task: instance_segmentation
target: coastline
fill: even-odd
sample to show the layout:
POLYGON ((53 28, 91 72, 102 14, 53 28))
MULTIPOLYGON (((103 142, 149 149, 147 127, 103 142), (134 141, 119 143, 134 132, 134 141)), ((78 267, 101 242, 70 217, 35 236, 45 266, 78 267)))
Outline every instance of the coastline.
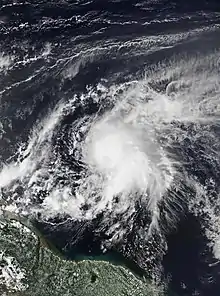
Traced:
POLYGON ((89 255, 91 256, 80 254, 72 254, 70 257, 56 247, 53 243, 48 240, 36 226, 35 228, 33 221, 25 217, 6 210, 2 210, 3 218, 7 221, 15 221, 20 223, 27 228, 36 235, 39 240, 39 245, 44 247, 50 250, 53 254, 57 256, 62 260, 75 263, 94 261, 96 262, 105 263, 120 267, 133 274, 137 278, 142 280, 146 280, 146 272, 142 269, 134 262, 130 260, 123 257, 122 255, 115 251, 110 251, 105 254, 97 255, 89 255))

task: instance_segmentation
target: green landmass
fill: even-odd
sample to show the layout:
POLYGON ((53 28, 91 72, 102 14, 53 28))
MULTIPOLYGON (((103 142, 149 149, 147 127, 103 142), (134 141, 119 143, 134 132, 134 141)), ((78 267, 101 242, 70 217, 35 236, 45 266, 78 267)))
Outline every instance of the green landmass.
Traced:
POLYGON ((5 213, 1 215, 0 226, 0 295, 5 296, 88 296, 130 296, 141 296, 162 295, 162 291, 148 280, 144 278, 139 278, 127 269, 120 266, 116 266, 104 261, 93 261, 85 260, 80 262, 66 261, 56 249, 51 249, 47 242, 42 238, 27 220, 21 219, 10 213, 5 213))

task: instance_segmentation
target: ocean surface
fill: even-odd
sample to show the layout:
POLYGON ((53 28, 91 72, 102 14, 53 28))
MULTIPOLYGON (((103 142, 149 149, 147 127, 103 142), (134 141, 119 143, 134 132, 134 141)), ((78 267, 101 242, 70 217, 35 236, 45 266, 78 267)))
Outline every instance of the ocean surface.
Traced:
POLYGON ((41 0, 23 1, 2 0, 0 7, 0 208, 29 218, 46 238, 71 260, 92 259, 105 260, 124 265, 139 275, 144 275, 160 285, 164 285, 165 293, 173 293, 179 296, 219 296, 220 290, 220 84, 220 1, 175 1, 155 0, 143 1, 123 0, 75 1, 69 0, 45 1, 41 0))

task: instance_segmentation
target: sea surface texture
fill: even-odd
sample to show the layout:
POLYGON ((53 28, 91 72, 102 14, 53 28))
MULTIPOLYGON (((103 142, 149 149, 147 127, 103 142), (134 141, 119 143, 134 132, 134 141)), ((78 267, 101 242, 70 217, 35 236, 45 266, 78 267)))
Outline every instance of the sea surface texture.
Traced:
MULTIPOLYGON (((2 0, 0 4, 0 211, 2 239, 0 250, 0 291, 20 291, 21 295, 141 295, 220 296, 220 5, 220 1, 158 0, 94 0, 20 1, 2 0), (87 274, 94 267, 91 278, 83 286, 88 287, 83 293, 78 282, 56 293, 55 277, 49 294, 42 287, 41 294, 33 289, 35 280, 25 280, 25 268, 30 271, 44 262, 39 253, 42 247, 42 240, 69 260, 62 263, 69 270, 78 263, 86 280, 87 274), (37 261, 31 266, 19 267, 20 255, 13 253, 13 247, 7 248, 8 243, 20 241, 17 237, 21 231, 29 242, 32 230, 33 242, 39 240, 37 261), (113 277, 117 272, 121 274, 118 278, 118 289, 103 293, 103 285, 108 281, 107 290, 114 285, 113 277), (92 289, 101 273, 103 278, 98 287, 100 294, 92 289)), ((48 279, 56 275, 60 282, 59 287, 74 278, 74 273, 58 274, 48 271, 48 279)), ((38 277, 44 279, 47 268, 38 277)))

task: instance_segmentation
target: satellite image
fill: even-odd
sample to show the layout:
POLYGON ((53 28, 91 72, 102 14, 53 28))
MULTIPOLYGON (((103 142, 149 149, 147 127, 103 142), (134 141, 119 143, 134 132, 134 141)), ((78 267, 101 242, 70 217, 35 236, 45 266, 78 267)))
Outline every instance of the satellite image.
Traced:
POLYGON ((220 0, 27 0, 0 0, 0 296, 220 296, 220 0))

